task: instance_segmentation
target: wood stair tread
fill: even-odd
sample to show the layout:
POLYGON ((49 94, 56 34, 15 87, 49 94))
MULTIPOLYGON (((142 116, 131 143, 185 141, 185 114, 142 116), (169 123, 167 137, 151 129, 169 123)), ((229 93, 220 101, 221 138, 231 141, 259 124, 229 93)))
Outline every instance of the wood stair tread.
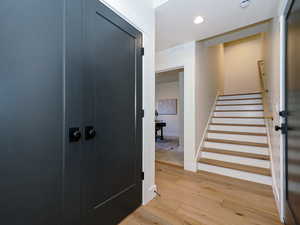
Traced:
POLYGON ((225 144, 242 145, 258 147, 266 147, 267 149, 268 145, 269 144, 261 143, 250 142, 242 141, 225 140, 223 139, 207 138, 206 138, 205 141, 210 142, 221 143, 225 144))
POLYGON ((219 95, 219 97, 230 96, 234 96, 249 95, 262 94, 262 92, 256 92, 250 93, 252 92, 248 93, 244 93, 236 94, 231 94, 219 95))
POLYGON ((250 100, 262 100, 262 98, 243 98, 241 99, 217 99, 217 101, 235 101, 250 100))
POLYGON ((243 132, 239 132, 229 131, 213 130, 209 130, 206 132, 211 133, 226 134, 241 135, 256 136, 267 136, 267 134, 265 133, 259 133, 243 132))
POLYGON ((260 103, 249 103, 247 104, 225 104, 227 105, 221 104, 216 104, 216 106, 261 106, 264 104, 260 103))
POLYGON ((213 112, 262 112, 265 110, 240 110, 235 109, 231 110, 216 110, 213 112))
POLYGON ((197 162, 220 167, 231 169, 238 170, 246 172, 258 174, 266 176, 271 176, 271 174, 270 169, 257 167, 245 165, 235 163, 231 163, 222 161, 209 159, 205 158, 202 158, 197 162))
POLYGON ((262 116, 256 117, 250 117, 236 116, 214 116, 211 118, 222 118, 237 119, 263 119, 266 118, 262 116))
POLYGON ((264 124, 238 124, 222 123, 210 123, 210 125, 225 126, 239 126, 254 127, 266 127, 266 125, 264 124))
POLYGON ((236 156, 240 157, 256 159, 263 160, 270 160, 270 156, 266 155, 257 154, 244 152, 240 152, 227 150, 220 149, 208 148, 202 148, 201 152, 202 151, 205 152, 221 154, 226 155, 236 156))

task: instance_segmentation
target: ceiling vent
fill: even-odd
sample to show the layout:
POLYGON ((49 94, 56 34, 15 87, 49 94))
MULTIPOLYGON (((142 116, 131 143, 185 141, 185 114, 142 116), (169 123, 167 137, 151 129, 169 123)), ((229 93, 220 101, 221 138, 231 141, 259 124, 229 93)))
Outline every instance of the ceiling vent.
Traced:
POLYGON ((152 1, 154 2, 154 8, 157 8, 169 1, 170 0, 156 0, 152 1))
POLYGON ((240 0, 240 6, 241 8, 245 8, 249 6, 251 1, 252 0, 240 0))

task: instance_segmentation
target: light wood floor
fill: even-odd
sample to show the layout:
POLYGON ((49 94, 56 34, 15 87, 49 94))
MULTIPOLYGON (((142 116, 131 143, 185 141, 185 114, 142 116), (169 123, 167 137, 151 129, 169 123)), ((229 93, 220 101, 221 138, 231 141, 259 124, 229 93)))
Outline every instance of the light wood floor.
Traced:
POLYGON ((157 163, 156 166, 156 182, 161 197, 157 197, 147 205, 140 208, 121 223, 121 225, 280 225, 271 188, 267 186, 217 175, 204 172, 194 173, 187 172, 175 167, 157 163))
POLYGON ((155 159, 160 162, 165 162, 169 163, 183 167, 184 159, 184 152, 183 148, 179 146, 179 138, 177 137, 165 137, 165 138, 162 142, 159 138, 156 142, 155 159))

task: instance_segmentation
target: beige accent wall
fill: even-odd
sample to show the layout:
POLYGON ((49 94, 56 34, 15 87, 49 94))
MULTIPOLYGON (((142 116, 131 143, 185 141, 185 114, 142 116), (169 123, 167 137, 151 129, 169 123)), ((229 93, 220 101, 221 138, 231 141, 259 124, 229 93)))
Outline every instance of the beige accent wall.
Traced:
POLYGON ((206 126, 219 88, 224 88, 222 87, 223 71, 223 61, 224 63, 223 54, 223 45, 221 44, 209 47, 205 47, 204 42, 198 42, 196 50, 196 75, 195 79, 196 85, 195 89, 196 121, 196 146, 199 150, 200 143, 205 131, 206 126))
POLYGON ((262 33, 266 32, 268 30, 269 26, 270 20, 266 21, 264 21, 257 24, 251 25, 220 35, 204 40, 203 41, 205 42, 205 46, 211 46, 219 44, 226 43, 238 40, 262 33))
POLYGON ((258 72, 257 61, 262 59, 262 39, 260 34, 241 39, 236 41, 230 42, 224 44, 224 56, 225 60, 224 65, 224 88, 225 94, 252 92, 260 91, 261 90, 258 72))
POLYGON ((224 44, 220 44, 215 46, 214 46, 217 50, 217 55, 216 57, 217 61, 216 67, 217 65, 218 84, 218 94, 224 94, 224 90, 225 86, 224 87, 225 77, 225 55, 224 44))
POLYGON ((266 99, 268 107, 269 114, 272 115, 274 120, 268 120, 269 131, 271 143, 271 150, 272 172, 274 184, 273 185, 274 190, 276 199, 279 207, 282 197, 280 196, 281 190, 281 175, 280 171, 281 167, 280 159, 281 161, 280 138, 280 132, 274 131, 274 126, 280 124, 279 112, 280 110, 280 28, 278 19, 275 19, 270 23, 268 32, 265 33, 263 42, 264 46, 264 51, 265 69, 267 88, 268 92, 266 95, 266 99))

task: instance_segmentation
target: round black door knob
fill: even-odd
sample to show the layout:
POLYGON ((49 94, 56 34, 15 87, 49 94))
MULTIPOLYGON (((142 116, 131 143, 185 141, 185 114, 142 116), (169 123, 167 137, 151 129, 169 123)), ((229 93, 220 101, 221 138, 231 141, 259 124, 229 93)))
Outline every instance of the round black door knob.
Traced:
POLYGON ((81 138, 82 134, 81 136, 80 128, 76 127, 74 128, 70 128, 69 131, 69 138, 70 142, 78 142, 81 138))
POLYGON ((85 139, 88 140, 93 139, 96 135, 96 131, 93 126, 87 126, 85 129, 85 139))
POLYGON ((89 131, 89 135, 94 137, 96 134, 96 133, 95 129, 93 129, 89 131))
POLYGON ((75 131, 73 134, 74 137, 76 138, 80 138, 81 136, 81 132, 79 131, 75 131))

